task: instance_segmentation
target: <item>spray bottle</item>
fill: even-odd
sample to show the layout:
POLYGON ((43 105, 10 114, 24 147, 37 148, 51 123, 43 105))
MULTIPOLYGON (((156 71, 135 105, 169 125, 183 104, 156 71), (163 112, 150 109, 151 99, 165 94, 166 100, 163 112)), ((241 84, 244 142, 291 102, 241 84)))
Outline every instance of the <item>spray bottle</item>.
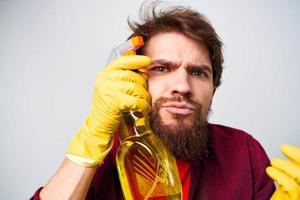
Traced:
MULTIPOLYGON (((165 200, 182 200, 182 188, 180 178, 177 167, 175 158, 151 129, 148 123, 147 116, 143 116, 143 113, 131 111, 127 113, 123 113, 123 123, 127 124, 121 127, 127 127, 120 130, 120 137, 121 143, 117 150, 116 161, 118 172, 123 194, 126 200, 152 200, 156 199, 165 200)), ((143 46, 143 38, 136 35, 112 50, 109 58, 109 62, 118 56, 135 54, 135 50, 143 46)), ((138 73, 145 73, 144 69, 143 71, 138 73)))

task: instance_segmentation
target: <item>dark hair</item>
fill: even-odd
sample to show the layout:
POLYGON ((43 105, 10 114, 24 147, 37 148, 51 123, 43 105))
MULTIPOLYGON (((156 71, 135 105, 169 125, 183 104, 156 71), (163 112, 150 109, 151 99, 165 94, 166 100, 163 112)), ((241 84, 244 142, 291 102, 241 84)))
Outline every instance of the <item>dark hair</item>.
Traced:
MULTIPOLYGON (((213 83, 215 88, 219 86, 223 69, 222 64, 223 64, 222 43, 214 29, 210 23, 203 15, 198 12, 186 7, 180 6, 169 6, 165 8, 159 7, 161 2, 155 1, 148 4, 145 1, 142 5, 139 11, 139 15, 140 21, 132 21, 129 19, 127 20, 130 28, 133 32, 130 37, 138 35, 143 37, 146 46, 150 38, 159 33, 164 32, 178 32, 183 34, 194 39, 200 43, 205 45, 209 51, 210 57, 212 63, 213 77, 213 83)), ((137 51, 137 54, 143 54, 143 47, 137 51)))

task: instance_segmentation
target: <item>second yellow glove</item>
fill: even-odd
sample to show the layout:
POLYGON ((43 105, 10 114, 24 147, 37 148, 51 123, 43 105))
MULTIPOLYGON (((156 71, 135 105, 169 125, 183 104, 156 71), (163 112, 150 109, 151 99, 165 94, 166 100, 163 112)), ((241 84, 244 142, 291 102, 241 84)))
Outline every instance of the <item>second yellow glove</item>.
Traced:
POLYGON ((85 166, 92 166, 99 165, 104 159, 112 147, 114 133, 119 127, 123 112, 129 112, 130 110, 142 112, 147 115, 150 110, 150 96, 147 91, 147 83, 145 77, 133 71, 133 70, 145 67, 151 63, 151 58, 144 56, 123 56, 118 58, 111 63, 98 74, 96 80, 92 105, 90 113, 87 117, 83 126, 71 141, 67 151, 67 157, 75 163, 85 166))
POLYGON ((281 148, 282 153, 289 158, 289 160, 285 160, 277 158, 271 160, 271 166, 266 169, 267 174, 279 185, 275 192, 271 198, 271 200, 300 200, 300 148, 290 145, 283 145, 281 148))

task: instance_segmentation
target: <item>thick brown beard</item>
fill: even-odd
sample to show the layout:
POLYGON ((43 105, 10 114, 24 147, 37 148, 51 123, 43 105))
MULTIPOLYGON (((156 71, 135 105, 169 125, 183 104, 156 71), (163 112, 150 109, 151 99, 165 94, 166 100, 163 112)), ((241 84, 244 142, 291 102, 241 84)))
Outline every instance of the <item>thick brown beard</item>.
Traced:
POLYGON ((149 117, 149 121, 150 125, 153 130, 165 144, 171 152, 175 157, 177 159, 188 161, 195 159, 201 159, 207 156, 208 152, 207 144, 208 140, 207 127, 207 113, 202 114, 203 107, 202 105, 191 100, 180 97, 167 98, 161 97, 155 101, 152 112, 149 117), (188 123, 188 126, 184 121, 186 116, 180 115, 175 115, 175 119, 177 120, 177 125, 168 125, 162 122, 162 118, 159 113, 162 104, 170 101, 185 101, 195 106, 196 108, 194 112, 193 111, 192 123, 188 123))

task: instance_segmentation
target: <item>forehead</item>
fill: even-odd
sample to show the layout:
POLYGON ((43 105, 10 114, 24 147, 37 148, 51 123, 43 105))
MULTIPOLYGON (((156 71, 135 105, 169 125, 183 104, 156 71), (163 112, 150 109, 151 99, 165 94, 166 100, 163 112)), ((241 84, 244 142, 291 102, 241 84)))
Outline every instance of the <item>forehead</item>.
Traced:
POLYGON ((150 57, 154 60, 155 59, 165 59, 175 61, 182 62, 205 63, 210 66, 211 64, 209 53, 205 45, 202 44, 198 41, 192 38, 186 36, 180 33, 174 32, 169 32, 165 33, 160 33, 151 37, 149 41, 147 42, 144 50, 144 54, 150 57))

